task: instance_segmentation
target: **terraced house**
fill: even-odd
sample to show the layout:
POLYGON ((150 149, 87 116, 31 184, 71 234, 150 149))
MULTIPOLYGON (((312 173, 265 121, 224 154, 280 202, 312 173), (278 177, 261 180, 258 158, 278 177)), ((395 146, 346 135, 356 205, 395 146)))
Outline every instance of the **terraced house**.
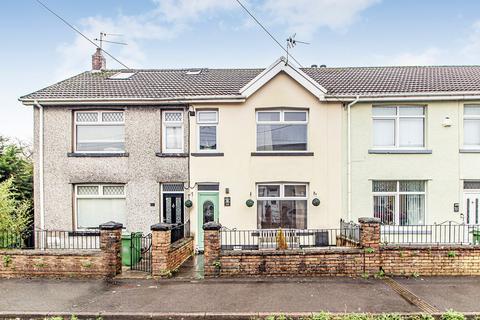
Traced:
POLYGON ((35 223, 38 228, 59 228, 79 231, 95 227, 108 220, 122 222, 127 230, 148 232, 150 225, 158 222, 183 223, 188 221, 198 249, 203 250, 203 223, 216 220, 228 228, 251 229, 291 229, 336 228, 341 218, 349 221, 365 216, 379 217, 385 225, 418 225, 438 223, 448 220, 469 224, 479 223, 480 175, 480 66, 404 67, 296 68, 281 58, 266 69, 194 69, 108 70, 100 53, 93 55, 93 69, 20 98, 25 105, 34 107, 35 137, 35 223))

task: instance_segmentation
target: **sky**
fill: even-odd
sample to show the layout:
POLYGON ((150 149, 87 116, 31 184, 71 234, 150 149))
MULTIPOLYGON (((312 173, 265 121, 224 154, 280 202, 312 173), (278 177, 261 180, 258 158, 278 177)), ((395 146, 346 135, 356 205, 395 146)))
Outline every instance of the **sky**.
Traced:
MULTIPOLYGON (((307 45, 298 44, 291 53, 304 66, 325 64, 329 66, 422 65, 449 65, 480 64, 480 1, 475 0, 261 0, 241 0, 282 44, 291 35, 296 34, 296 39, 311 43, 307 45)), ((101 31, 122 36, 109 35, 106 40, 124 42, 129 45, 106 45, 105 49, 131 68, 185 68, 192 67, 219 68, 268 66, 284 53, 247 14, 235 0, 40 0, 92 39, 96 38, 101 31)), ((0 37, 2 41, 0 52, 0 98, 0 134, 27 142, 33 139, 32 107, 24 106, 18 101, 19 97, 91 68, 91 56, 96 48, 33 0, 0 0, 0 37)), ((122 68, 116 61, 107 58, 107 68, 122 68)))

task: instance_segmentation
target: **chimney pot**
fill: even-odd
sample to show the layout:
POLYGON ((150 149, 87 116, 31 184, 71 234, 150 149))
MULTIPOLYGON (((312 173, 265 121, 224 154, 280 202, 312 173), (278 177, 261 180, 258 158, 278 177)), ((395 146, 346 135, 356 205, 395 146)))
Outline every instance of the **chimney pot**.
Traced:
POLYGON ((99 48, 97 48, 95 53, 92 56, 92 70, 95 71, 105 70, 106 68, 106 60, 104 56, 102 54, 102 50, 99 48))

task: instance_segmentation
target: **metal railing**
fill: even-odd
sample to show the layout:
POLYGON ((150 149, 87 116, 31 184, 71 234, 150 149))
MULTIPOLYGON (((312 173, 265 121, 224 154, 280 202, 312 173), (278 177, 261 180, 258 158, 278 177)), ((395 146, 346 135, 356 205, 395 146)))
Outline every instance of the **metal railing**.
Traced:
POLYGON ((175 243, 177 241, 190 236, 190 220, 188 220, 188 221, 182 224, 174 225, 172 226, 171 233, 171 243, 175 243))
POLYGON ((354 221, 348 222, 347 222, 342 219, 340 221, 340 226, 341 234, 340 236, 347 240, 357 243, 361 242, 360 241, 360 225, 353 222, 354 221))
POLYGON ((21 233, 9 232, 0 232, 0 249, 44 249, 67 250, 83 250, 100 249, 100 235, 99 231, 73 231, 51 230, 35 230, 21 233))
POLYGON ((331 247, 337 245, 337 241, 342 235, 342 229, 269 229, 247 230, 242 230, 224 228, 220 229, 221 245, 222 250, 252 250, 275 249, 281 248, 286 246, 286 249, 303 249, 310 248, 331 247), (280 240, 280 231, 283 235, 284 241, 280 240))
POLYGON ((470 225, 455 223, 457 222, 448 221, 440 224, 426 225, 409 225, 405 226, 399 225, 381 225, 381 242, 387 245, 391 244, 414 245, 469 245, 480 245, 480 225, 470 225))

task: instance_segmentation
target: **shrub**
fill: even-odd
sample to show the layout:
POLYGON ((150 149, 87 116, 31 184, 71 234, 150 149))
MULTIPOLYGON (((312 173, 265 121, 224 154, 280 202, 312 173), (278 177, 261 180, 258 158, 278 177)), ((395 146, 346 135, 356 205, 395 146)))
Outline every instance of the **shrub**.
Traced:
POLYGON ((441 320, 465 320, 465 316, 461 313, 455 311, 451 309, 449 309, 441 316, 441 320))

